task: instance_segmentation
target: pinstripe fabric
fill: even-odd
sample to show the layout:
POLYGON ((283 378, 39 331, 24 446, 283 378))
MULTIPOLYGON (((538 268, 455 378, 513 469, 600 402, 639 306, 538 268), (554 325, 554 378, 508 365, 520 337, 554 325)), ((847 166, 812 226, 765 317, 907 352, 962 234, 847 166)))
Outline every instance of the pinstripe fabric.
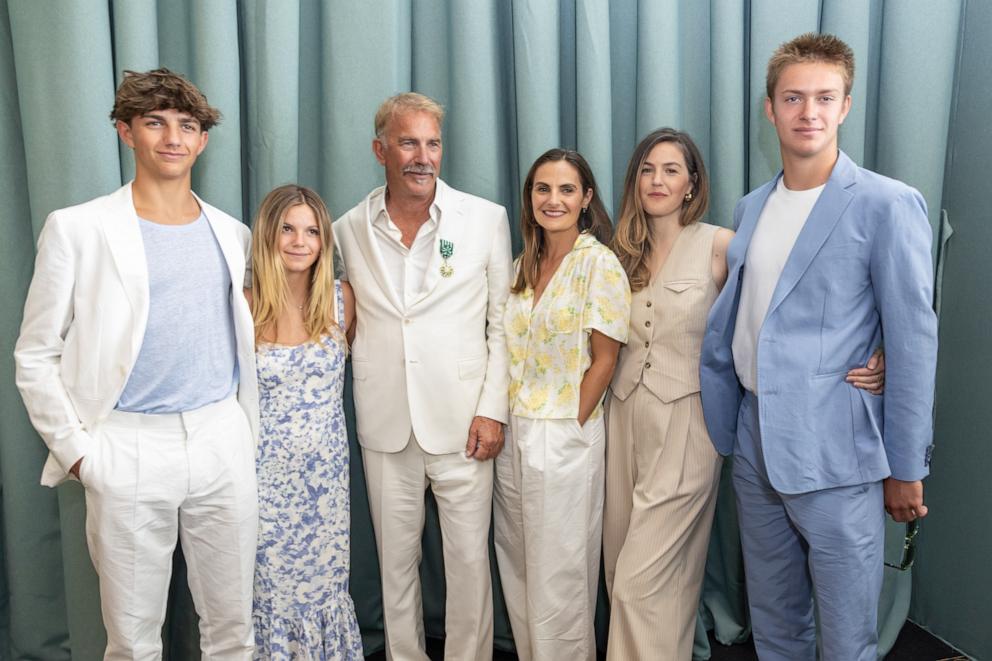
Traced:
POLYGON ((622 351, 612 385, 608 414, 607 477, 604 522, 604 562, 612 606, 607 658, 621 660, 642 659, 684 661, 690 659, 721 460, 710 442, 703 420, 698 383, 699 354, 706 315, 717 293, 711 274, 712 242, 716 227, 698 224, 684 228, 664 266, 649 286, 633 295, 630 342, 622 351))

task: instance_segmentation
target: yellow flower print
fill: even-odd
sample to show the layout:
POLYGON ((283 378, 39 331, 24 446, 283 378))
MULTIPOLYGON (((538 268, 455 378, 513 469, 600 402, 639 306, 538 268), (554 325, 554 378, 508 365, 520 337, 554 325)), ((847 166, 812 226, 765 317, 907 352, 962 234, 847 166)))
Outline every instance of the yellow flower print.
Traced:
POLYGON ((508 348, 509 357, 512 365, 517 365, 526 359, 526 347, 512 343, 508 348))
POLYGON ((580 368, 580 350, 578 346, 576 346, 561 350, 565 371, 572 374, 573 374, 580 368))
POLYGON ((523 336, 527 334, 529 326, 529 321, 528 316, 522 313, 515 314, 511 321, 509 331, 512 334, 518 336, 523 336))
POLYGON ((570 306, 554 309, 549 315, 549 324, 556 332, 568 332, 574 330, 577 324, 577 315, 575 309, 570 306))
POLYGON ((552 361, 552 357, 550 353, 541 351, 534 354, 533 361, 535 368, 539 373, 544 373, 551 367, 552 361))
POLYGON ((548 401, 549 393, 547 386, 541 385, 531 388, 524 403, 528 411, 537 411, 544 407, 548 401))
POLYGON ((558 390, 556 404, 559 406, 571 406, 576 399, 576 394, 574 386, 570 383, 566 383, 558 390))

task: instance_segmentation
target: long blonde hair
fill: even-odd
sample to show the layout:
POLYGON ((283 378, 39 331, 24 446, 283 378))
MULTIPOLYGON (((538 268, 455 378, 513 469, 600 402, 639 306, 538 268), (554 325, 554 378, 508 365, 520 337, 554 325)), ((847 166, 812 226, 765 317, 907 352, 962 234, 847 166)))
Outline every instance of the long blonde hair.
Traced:
POLYGON ((698 221, 707 211, 709 196, 709 183, 701 153, 687 133, 669 128, 660 128, 649 134, 637 145, 628 163, 616 231, 610 244, 627 274, 632 293, 641 290, 649 283, 651 277, 649 263, 655 245, 654 226, 648 220, 641 203, 639 187, 641 170, 652 149, 659 143, 671 142, 679 146, 685 160, 691 182, 692 200, 683 202, 679 224, 686 226, 698 221))
POLYGON ((318 340, 322 334, 340 332, 336 317, 336 304, 333 261, 334 248, 330 214, 321 198, 313 190, 293 184, 288 184, 276 188, 266 195, 260 206, 253 225, 252 258, 252 286, 251 309, 254 320, 256 342, 261 341, 264 336, 275 337, 278 317, 289 307, 288 287, 282 258, 278 249, 279 232, 289 208, 304 204, 313 211, 318 224, 321 247, 317 260, 311 268, 311 289, 304 316, 304 326, 311 340, 318 340))

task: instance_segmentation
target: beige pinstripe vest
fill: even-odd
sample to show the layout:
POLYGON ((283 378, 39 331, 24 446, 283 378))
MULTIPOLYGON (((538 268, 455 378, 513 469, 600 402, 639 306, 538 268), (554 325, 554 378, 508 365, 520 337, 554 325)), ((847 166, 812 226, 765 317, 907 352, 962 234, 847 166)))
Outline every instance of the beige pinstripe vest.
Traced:
POLYGON ((614 395, 622 400, 626 399, 640 382, 665 403, 699 391, 699 370, 701 346, 708 313, 718 293, 712 278, 712 242, 718 227, 703 223, 695 223, 684 228, 678 237, 666 262, 647 287, 633 294, 628 344, 621 349, 611 386, 614 395))

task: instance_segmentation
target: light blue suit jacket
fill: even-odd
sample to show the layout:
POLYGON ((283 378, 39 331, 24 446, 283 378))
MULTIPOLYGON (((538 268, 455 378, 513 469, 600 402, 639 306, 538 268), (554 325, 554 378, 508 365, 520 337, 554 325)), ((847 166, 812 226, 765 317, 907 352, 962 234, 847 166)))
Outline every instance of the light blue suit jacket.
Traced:
MULTIPOLYGON (((927 476, 931 455, 933 391, 937 348, 936 318, 932 308, 931 231, 921 193, 902 183, 856 166, 842 151, 831 175, 798 237, 778 281, 757 341, 757 392, 762 449, 770 483, 781 493, 798 493, 871 482, 890 476, 907 481, 927 476), (885 395, 877 397, 844 382, 847 370, 863 365, 883 339, 886 355, 885 395)), ((778 182, 778 177, 742 198, 734 212, 736 235, 728 248, 728 281, 710 312, 701 355, 701 397, 708 432, 717 450, 726 456, 734 450, 742 388, 736 376, 732 348, 746 254, 763 206, 778 182)))

